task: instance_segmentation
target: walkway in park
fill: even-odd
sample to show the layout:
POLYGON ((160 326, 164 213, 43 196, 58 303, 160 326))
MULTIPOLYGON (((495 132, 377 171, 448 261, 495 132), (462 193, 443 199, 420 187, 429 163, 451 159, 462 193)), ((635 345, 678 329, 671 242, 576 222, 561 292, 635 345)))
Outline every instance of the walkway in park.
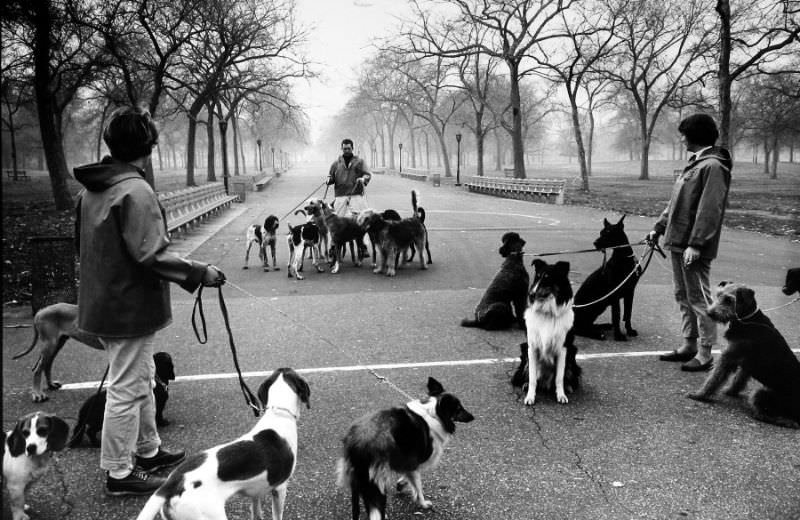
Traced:
MULTIPOLYGON (((301 416, 299 459, 287 500, 286 519, 349 518, 349 494, 335 487, 335 466, 341 438, 352 421, 368 411, 405 402, 404 394, 422 395, 428 375, 438 378, 477 417, 473 423, 460 426, 439 467, 423 476, 434 511, 419 511, 406 497, 392 496, 389 512, 393 519, 664 519, 775 519, 800 518, 800 433, 756 422, 747 415, 744 403, 725 397, 710 405, 693 402, 684 396, 699 386, 706 375, 682 373, 676 365, 657 361, 657 354, 675 347, 680 339, 668 264, 655 259, 638 286, 633 322, 640 335, 626 342, 577 340, 585 376, 582 389, 565 406, 544 395, 534 408, 525 408, 508 383, 524 333, 519 330, 492 332, 459 327, 460 319, 470 314, 501 261, 497 253, 502 233, 514 229, 527 240, 527 253, 585 249, 599 232, 604 217, 615 221, 619 216, 592 209, 521 202, 468 193, 448 184, 439 187, 390 176, 377 176, 368 188, 369 203, 377 209, 393 208, 410 215, 410 189, 419 189, 426 213, 434 264, 426 271, 408 265, 394 278, 374 275, 368 266, 356 268, 347 261, 338 276, 306 269, 304 282, 287 278, 287 245, 279 240, 280 271, 264 273, 251 253, 251 268, 243 271, 245 227, 272 214, 301 222, 289 211, 325 179, 327 167, 297 166, 222 215, 175 240, 175 250, 219 266, 231 282, 223 288, 241 365, 253 389, 276 367, 291 366, 302 371, 312 387, 311 408, 301 416)), ((175 322, 159 334, 160 349, 171 351, 179 378, 172 385, 165 415, 172 423, 161 431, 165 444, 195 452, 240 435, 255 422, 238 388, 215 291, 204 291, 209 344, 199 345, 190 326, 193 296, 173 288, 175 322)), ((29 343, 31 329, 3 328, 3 428, 10 429, 16 417, 39 408, 74 420, 80 405, 104 371, 103 355, 70 341, 55 363, 54 374, 68 385, 43 404, 31 404, 28 393, 33 355, 14 362, 10 357, 29 343)), ((85 446, 59 454, 55 469, 30 490, 28 501, 40 519, 130 519, 139 511, 145 499, 104 497, 97 450, 85 446)), ((772 308, 790 300, 779 291, 787 267, 800 265, 800 249, 790 240, 726 229, 712 279, 743 281, 755 288, 761 307, 772 308)), ((794 349, 800 348, 797 304, 769 313, 794 349)), ((569 261, 575 287, 603 260, 600 252, 547 258, 569 261)), ((628 215, 625 221, 629 237, 636 242, 650 229, 653 219, 628 215)), ((229 507, 229 518, 246 518, 247 501, 234 498, 229 507)))

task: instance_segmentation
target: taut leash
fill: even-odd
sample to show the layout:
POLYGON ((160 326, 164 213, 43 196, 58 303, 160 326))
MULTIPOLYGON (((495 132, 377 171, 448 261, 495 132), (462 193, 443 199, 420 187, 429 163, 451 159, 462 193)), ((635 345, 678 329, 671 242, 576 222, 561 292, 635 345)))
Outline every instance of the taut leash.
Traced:
MULTIPOLYGON (((304 198, 301 201, 282 217, 278 220, 283 221, 298 208, 316 192, 326 183, 323 182, 304 198)), ((326 188, 326 195, 327 193, 327 186, 326 188)))
MULTIPOLYGON (((257 398, 248 387, 243 378, 239 364, 238 357, 232 332, 227 308, 224 299, 221 285, 218 288, 218 298, 220 307, 227 332, 231 353, 241 389, 247 405, 253 410, 255 416, 258 417, 261 412, 261 405, 257 398)), ((196 337, 201 344, 206 344, 208 339, 206 323, 202 305, 202 294, 203 286, 201 285, 198 290, 192 313, 191 321, 196 337), (196 324, 196 312, 199 311, 202 327, 203 337, 201 337, 196 324)))

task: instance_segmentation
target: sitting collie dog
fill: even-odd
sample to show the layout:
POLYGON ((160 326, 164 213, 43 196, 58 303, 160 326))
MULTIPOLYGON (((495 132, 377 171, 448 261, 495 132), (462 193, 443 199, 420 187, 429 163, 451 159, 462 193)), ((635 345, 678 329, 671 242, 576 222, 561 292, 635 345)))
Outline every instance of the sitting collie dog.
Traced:
POLYGON ((352 495, 352 520, 358 520, 360 513, 359 499, 363 500, 369 520, 382 520, 386 518, 387 491, 399 475, 397 486, 408 484, 412 495, 419 506, 426 509, 433 505, 423 495, 420 471, 436 466, 455 430, 455 422, 471 422, 475 417, 464 408, 456 396, 445 392, 441 384, 433 378, 429 378, 427 386, 429 398, 411 401, 402 407, 396 407, 368 414, 355 422, 343 439, 343 456, 338 463, 338 482, 341 487, 349 487, 352 495))
POLYGON ((567 357, 567 350, 565 343, 570 335, 574 320, 573 303, 573 292, 568 279, 570 263, 561 261, 551 266, 541 259, 535 259, 532 264, 535 269, 535 275, 528 295, 529 305, 525 312, 528 346, 528 390, 524 401, 525 405, 534 405, 536 398, 537 383, 542 376, 555 368, 555 382, 556 396, 559 403, 567 403, 568 399, 564 390, 564 380, 567 357))

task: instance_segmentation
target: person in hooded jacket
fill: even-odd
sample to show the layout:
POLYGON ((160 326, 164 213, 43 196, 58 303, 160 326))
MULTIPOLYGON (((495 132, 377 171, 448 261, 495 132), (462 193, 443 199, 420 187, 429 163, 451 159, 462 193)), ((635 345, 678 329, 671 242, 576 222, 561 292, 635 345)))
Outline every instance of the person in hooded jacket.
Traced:
POLYGON ((663 235, 665 248, 670 250, 675 296, 681 315, 682 346, 660 357, 661 361, 683 362, 681 369, 688 372, 707 371, 713 367, 712 349, 717 339, 717 324, 705 314, 710 300, 710 269, 712 260, 717 256, 724 214, 726 208, 731 178, 732 158, 726 149, 714 146, 719 134, 713 118, 705 114, 694 114, 681 121, 678 128, 687 149, 691 154, 689 162, 674 184, 670 201, 646 239, 651 244, 663 235))
POLYGON ((75 168, 74 176, 85 187, 78 195, 76 207, 76 239, 80 262, 80 281, 78 293, 78 326, 83 332, 97 336, 106 351, 109 363, 107 396, 102 433, 100 467, 107 472, 105 490, 108 495, 140 495, 153 493, 166 479, 149 473, 179 463, 186 457, 183 451, 171 452, 163 449, 156 427, 154 399, 152 389, 155 373, 153 357, 156 332, 172 322, 169 281, 192 293, 198 286, 221 286, 225 276, 214 266, 181 258, 168 251, 169 241, 164 211, 152 187, 145 179, 144 167, 158 139, 158 131, 148 112, 134 107, 122 107, 112 114, 102 136, 111 153, 100 162, 75 168))

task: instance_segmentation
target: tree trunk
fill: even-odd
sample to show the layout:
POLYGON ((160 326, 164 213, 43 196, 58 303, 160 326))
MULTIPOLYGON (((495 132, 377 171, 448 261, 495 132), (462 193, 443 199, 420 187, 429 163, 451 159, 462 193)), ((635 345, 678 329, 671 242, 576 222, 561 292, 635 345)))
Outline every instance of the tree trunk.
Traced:
POLYGON ((510 100, 512 108, 512 144, 514 163, 514 178, 526 179, 524 159, 524 145, 522 133, 522 122, 521 103, 519 85, 519 81, 518 64, 513 62, 508 63, 510 74, 510 100))
MULTIPOLYGON (((589 126, 588 133, 587 156, 586 160, 587 164, 587 177, 591 177, 592 173, 593 149, 593 139, 595 127, 595 119, 593 114, 593 110, 589 110, 589 126)), ((587 182, 587 190, 589 189, 587 182)))
POLYGON ((774 134, 772 140, 772 154, 771 169, 769 177, 771 179, 777 179, 777 168, 779 160, 780 151, 779 147, 779 143, 777 134, 774 134))
POLYGON ((494 130, 494 134, 496 146, 495 161, 495 171, 502 172, 502 163, 503 155, 502 144, 499 130, 496 127, 494 130))
POLYGON ((231 124, 233 132, 233 146, 234 168, 233 175, 238 177, 239 173, 239 144, 237 124, 237 120, 234 114, 231 120, 231 124))
POLYGON ((73 208, 74 203, 67 185, 68 171, 63 146, 63 138, 56 113, 55 96, 50 83, 51 35, 53 21, 50 15, 50 2, 46 0, 32 0, 32 7, 35 33, 33 37, 34 86, 41 137, 56 210, 67 210, 73 208))
POLYGON ((433 125, 431 125, 435 132, 437 136, 440 145, 441 151, 441 156, 443 157, 444 163, 445 177, 452 177, 452 173, 450 165, 450 161, 444 134, 444 128, 440 129, 433 125))
POLYGON ((207 169, 207 182, 216 182, 215 163, 215 153, 214 120, 214 114, 213 109, 209 106, 207 110, 207 122, 206 126, 207 132, 207 161, 206 165, 207 169))
POLYGON ((763 141, 764 151, 764 166, 763 173, 767 176, 769 173, 769 166, 771 155, 772 150, 766 136, 763 141))
POLYGON ((110 105, 109 103, 105 103, 102 111, 101 118, 97 135, 96 146, 96 160, 99 162, 102 158, 102 151, 103 135, 105 127, 106 116, 107 116, 110 105))
POLYGON ((731 16, 729 0, 717 0, 716 8, 720 21, 720 46, 719 65, 717 74, 720 103, 720 136, 719 145, 727 149, 731 148, 730 143, 731 112, 732 108, 730 66, 731 42, 731 16))
POLYGON ((575 98, 568 91, 568 96, 570 100, 573 129, 573 131, 577 148, 581 178, 581 191, 589 192, 588 172, 586 160, 586 156, 580 124, 579 111, 575 98))
POLYGON ((219 127, 220 141, 220 152, 222 161, 223 179, 226 193, 230 193, 229 188, 229 179, 230 175, 227 154, 227 122, 224 118, 220 118, 218 123, 219 127))
POLYGON ((196 186, 195 175, 194 177, 195 163, 196 132, 197 130, 197 117, 202 107, 201 103, 195 102, 190 108, 188 116, 189 122, 187 133, 186 160, 186 186, 191 187, 196 186))
POLYGON ((413 122, 414 116, 412 115, 408 120, 409 131, 410 139, 410 158, 411 168, 417 168, 416 153, 416 142, 413 122))

